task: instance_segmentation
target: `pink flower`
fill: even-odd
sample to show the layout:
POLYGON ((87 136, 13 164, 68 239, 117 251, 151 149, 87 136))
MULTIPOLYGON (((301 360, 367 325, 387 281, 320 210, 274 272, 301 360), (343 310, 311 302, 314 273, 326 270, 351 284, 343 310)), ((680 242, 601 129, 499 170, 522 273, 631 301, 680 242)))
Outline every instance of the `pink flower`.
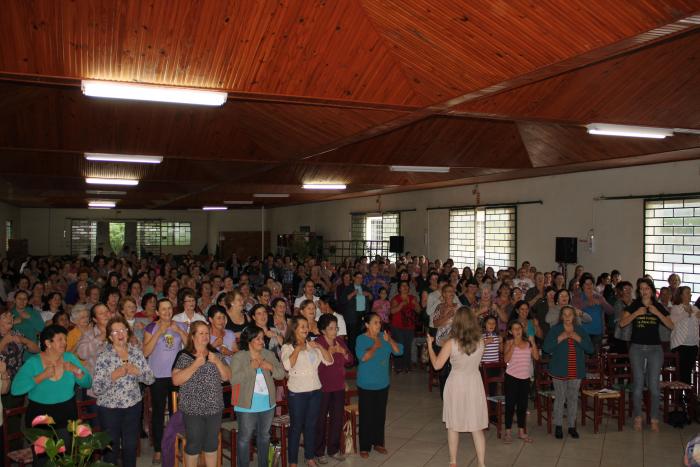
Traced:
POLYGON ((46 449, 46 444, 49 439, 47 436, 39 436, 34 442, 33 444, 35 453, 38 455, 45 453, 46 449))
POLYGON ((82 424, 77 427, 75 432, 78 437, 84 438, 89 436, 92 435, 92 431, 89 425, 82 424))
POLYGON ((42 424, 51 425, 55 423, 55 422, 53 418, 51 416, 47 415, 37 415, 33 420, 31 425, 34 427, 38 425, 44 425, 42 424))
POLYGON ((58 448, 58 453, 65 453, 66 451, 66 447, 64 446, 60 446, 62 447, 58 448))

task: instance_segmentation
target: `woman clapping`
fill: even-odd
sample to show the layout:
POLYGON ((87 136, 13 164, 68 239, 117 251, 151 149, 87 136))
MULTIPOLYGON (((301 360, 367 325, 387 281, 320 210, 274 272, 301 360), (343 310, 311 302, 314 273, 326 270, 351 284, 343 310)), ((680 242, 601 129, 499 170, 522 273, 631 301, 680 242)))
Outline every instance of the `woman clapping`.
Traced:
POLYGON ((131 343, 133 334, 131 328, 125 318, 118 316, 109 321, 106 327, 108 344, 105 350, 99 355, 95 364, 93 390, 97 398, 97 409, 101 427, 109 434, 112 441, 112 448, 104 452, 104 461, 115 464, 121 462, 122 467, 134 467, 136 463, 136 453, 141 420, 142 404, 142 396, 139 383, 148 385, 154 382, 154 375, 138 345, 131 343), (123 461, 120 455, 120 444, 123 452, 123 461))
POLYGON ((185 467, 197 467, 199 453, 204 453, 207 467, 215 467, 217 463, 218 437, 224 405, 221 383, 230 379, 231 373, 210 342, 210 332, 206 322, 195 321, 190 324, 189 339, 184 349, 178 354, 173 368, 172 379, 174 385, 180 387, 178 408, 183 413, 186 433, 185 467))

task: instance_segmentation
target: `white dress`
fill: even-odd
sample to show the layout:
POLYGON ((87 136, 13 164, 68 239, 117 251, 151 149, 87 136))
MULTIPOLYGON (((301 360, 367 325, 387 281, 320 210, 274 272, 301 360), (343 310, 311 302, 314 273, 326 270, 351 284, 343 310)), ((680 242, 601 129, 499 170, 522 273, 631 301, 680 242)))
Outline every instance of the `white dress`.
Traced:
POLYGON ((443 397, 443 421, 448 429, 459 432, 470 432, 482 430, 488 428, 488 415, 486 398, 482 378, 478 368, 485 348, 482 340, 475 351, 470 356, 463 352, 453 339, 451 347, 450 361, 452 368, 445 385, 443 397))

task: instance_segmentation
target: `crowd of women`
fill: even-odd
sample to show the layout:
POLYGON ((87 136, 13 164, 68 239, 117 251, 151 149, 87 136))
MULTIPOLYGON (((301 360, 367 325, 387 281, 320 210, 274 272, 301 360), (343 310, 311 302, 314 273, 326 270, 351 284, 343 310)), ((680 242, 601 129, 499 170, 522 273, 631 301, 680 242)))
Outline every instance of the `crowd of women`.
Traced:
MULTIPOLYGON (((187 440, 185 461, 193 467, 202 452, 208 466, 214 466, 223 409, 231 403, 238 422, 237 465, 248 465, 250 442, 254 437, 257 453, 268 453, 271 426, 279 396, 274 380, 286 380, 286 402, 289 411, 288 462, 297 465, 302 434, 305 462, 311 466, 343 459, 340 444, 348 367, 357 365, 360 455, 367 458, 371 450, 386 454, 384 431, 391 365, 396 373, 413 371, 415 334, 427 331, 429 358, 439 372, 444 394, 443 418, 447 426, 451 463, 456 463, 458 432, 472 432, 480 465, 484 465, 485 445, 483 431, 488 425, 485 392, 478 369, 482 363, 505 361, 506 442, 512 442, 511 426, 517 414, 518 439, 532 443, 525 422, 533 365, 543 351, 552 357, 549 366, 555 390, 555 436, 562 438, 563 412, 566 404, 569 436, 576 438, 576 408, 579 386, 585 374, 585 355, 597 352, 605 338, 613 351, 628 352, 634 375, 633 396, 635 429, 641 429, 641 399, 646 375, 651 396, 651 430, 659 430, 658 383, 664 345, 679 353, 681 377, 688 382, 698 354, 698 308, 691 303, 691 292, 674 273, 658 294, 651 278, 640 278, 635 285, 622 280, 618 270, 595 278, 578 266, 569 284, 561 273, 539 272, 526 262, 520 269, 455 269, 451 260, 430 262, 424 257, 402 257, 395 263, 363 257, 334 264, 309 258, 301 261, 271 256, 240 263, 235 256, 222 263, 210 257, 105 257, 100 254, 93 259, 30 258, 20 264, 1 261, 0 368, 5 406, 18 406, 27 397, 27 421, 40 414, 52 414, 59 434, 67 438, 66 422, 77 418, 76 400, 95 400, 99 426, 111 436, 113 449, 104 452, 105 460, 133 467, 142 426, 144 390, 150 391, 151 426, 146 427, 154 444, 154 463, 160 462, 166 412, 173 390, 178 389, 178 410, 183 413, 187 440), (224 400, 222 386, 231 385, 231 401, 224 400)), ((267 455, 258 455, 259 466, 267 465, 267 455)))

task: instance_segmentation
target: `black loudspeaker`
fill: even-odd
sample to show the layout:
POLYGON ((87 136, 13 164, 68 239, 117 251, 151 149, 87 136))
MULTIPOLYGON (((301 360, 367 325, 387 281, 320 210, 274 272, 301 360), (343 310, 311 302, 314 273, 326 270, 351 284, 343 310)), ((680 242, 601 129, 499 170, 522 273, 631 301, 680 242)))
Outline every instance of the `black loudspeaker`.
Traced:
POLYGON ((389 241, 390 246, 389 247, 389 251, 392 253, 404 253, 404 236, 390 236, 389 241))
POLYGON ((577 263, 577 238, 573 237, 556 237, 555 259, 557 263, 577 263))

